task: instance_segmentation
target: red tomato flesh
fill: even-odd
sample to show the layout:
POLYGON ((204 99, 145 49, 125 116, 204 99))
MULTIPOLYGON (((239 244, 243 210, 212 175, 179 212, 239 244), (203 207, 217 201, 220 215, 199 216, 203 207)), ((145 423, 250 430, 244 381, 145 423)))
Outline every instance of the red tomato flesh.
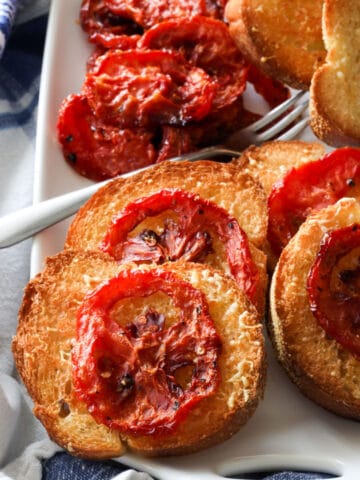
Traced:
POLYGON ((111 12, 104 0, 83 0, 80 9, 80 22, 83 29, 88 35, 89 41, 106 48, 115 48, 126 49, 135 48, 138 40, 143 31, 143 29, 129 18, 117 16, 111 12))
POLYGON ((70 95, 62 104, 60 109, 57 128, 58 132, 58 139, 66 159, 77 172, 86 177, 96 180, 102 180, 152 164, 156 161, 157 153, 152 144, 153 135, 149 132, 139 129, 120 129, 102 122, 92 111, 84 95, 70 95))
POLYGON ((113 14, 130 18, 138 24, 147 29, 155 25, 164 21, 180 18, 190 18, 196 15, 210 16, 216 18, 222 18, 223 12, 223 1, 218 2, 213 0, 159 0, 155 1, 141 0, 127 0, 126 2, 119 0, 104 0, 107 6, 113 14))
POLYGON ((292 169, 280 180, 274 184, 268 199, 269 226, 268 233, 268 238, 272 249, 275 253, 279 254, 301 225, 311 211, 320 209, 334 203, 344 196, 354 197, 355 187, 360 183, 360 149, 346 147, 333 151, 317 161, 307 163, 292 169))
POLYGON ((214 393, 220 380, 218 361, 221 350, 221 342, 209 313, 204 294, 172 273, 159 269, 147 270, 126 270, 108 281, 86 297, 78 313, 76 342, 72 352, 73 375, 76 394, 86 404, 89 411, 97 421, 124 433, 154 435, 171 432, 200 400, 214 393), (155 307, 150 305, 145 312, 132 320, 118 321, 110 315, 114 305, 124 299, 149 296, 159 291, 168 296, 180 311, 179 318, 170 325, 166 325, 166 312, 158 312, 155 307), (186 386, 179 384, 176 378, 176 372, 183 367, 191 368, 192 376, 186 386))
POLYGON ((354 224, 349 226, 332 231, 325 235, 321 243, 317 257, 308 277, 307 284, 311 310, 321 327, 345 349, 352 353, 360 361, 360 224, 354 224), (344 257, 351 255, 351 259, 347 261, 346 268, 340 264, 344 257))
POLYGON ((95 114, 106 122, 114 124, 121 128, 131 128, 141 126, 151 126, 165 123, 169 124, 182 125, 190 121, 201 120, 210 112, 216 88, 215 82, 201 69, 188 64, 181 55, 173 52, 131 50, 124 52, 117 50, 110 50, 97 59, 94 69, 86 76, 83 86, 83 93, 87 96, 89 103, 95 114))
POLYGON ((165 49, 180 52, 189 63, 204 70, 217 83, 217 90, 214 100, 214 109, 219 109, 233 102, 245 91, 248 66, 240 52, 237 48, 224 22, 203 16, 197 16, 192 18, 183 18, 159 23, 143 34, 138 44, 138 48, 157 49, 165 49))
POLYGON ((225 245, 227 260, 232 276, 252 301, 256 292, 259 279, 259 274, 256 266, 252 260, 247 237, 234 217, 230 216, 226 211, 212 202, 192 193, 177 189, 164 189, 147 197, 141 198, 129 204, 125 208, 114 220, 107 232, 100 248, 121 262, 153 262, 159 264, 180 259, 190 261, 203 261, 212 248, 212 242, 211 231, 215 231, 219 238, 225 245), (145 229, 132 238, 128 235, 145 219, 167 211, 173 211, 176 215, 176 221, 172 218, 165 219, 162 234, 157 233, 152 230, 145 229))

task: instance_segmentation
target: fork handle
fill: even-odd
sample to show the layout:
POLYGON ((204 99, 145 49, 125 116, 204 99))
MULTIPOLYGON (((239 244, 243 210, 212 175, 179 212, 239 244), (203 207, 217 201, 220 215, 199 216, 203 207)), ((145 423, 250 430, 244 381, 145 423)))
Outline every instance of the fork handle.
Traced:
MULTIPOLYGON (((5 248, 20 242, 30 237, 52 225, 72 215, 101 187, 113 179, 110 179, 48 200, 40 202, 0 218, 0 248, 5 248)), ((173 162, 186 160, 191 161, 219 156, 227 156, 232 157, 241 155, 238 151, 219 147, 209 147, 190 154, 182 155, 169 160, 173 162)), ((153 167, 152 165, 138 170, 121 175, 122 178, 127 178, 153 167)))
POLYGON ((79 208, 99 187, 99 185, 91 185, 91 186, 35 204, 4 216, 0 220, 0 248, 5 248, 20 242, 30 237, 48 227, 74 214, 79 208))

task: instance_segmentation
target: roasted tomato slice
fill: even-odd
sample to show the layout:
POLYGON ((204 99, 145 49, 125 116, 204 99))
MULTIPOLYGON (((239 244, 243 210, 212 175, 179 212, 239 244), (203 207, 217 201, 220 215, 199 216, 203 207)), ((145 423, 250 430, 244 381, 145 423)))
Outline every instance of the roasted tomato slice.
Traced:
POLYGON ((324 236, 317 257, 308 277, 307 286, 310 302, 310 307, 320 326, 342 346, 360 360, 360 224, 354 224, 330 232, 324 236))
POLYGON ((265 75, 257 68, 253 64, 249 68, 247 80, 253 85, 256 92, 263 97, 265 101, 269 104, 270 108, 273 108, 282 103, 289 98, 291 94, 289 88, 284 85, 280 82, 269 77, 265 75))
POLYGON ((161 162, 161 161, 181 155, 189 152, 195 149, 191 136, 189 129, 182 127, 175 127, 164 125, 162 131, 161 141, 159 145, 158 152, 157 162, 161 162))
POLYGON ((83 87, 83 91, 87 97, 90 105, 96 114, 107 122, 115 124, 123 128, 132 128, 138 126, 152 126, 158 123, 176 124, 181 125, 189 121, 200 120, 206 116, 211 109, 216 86, 210 77, 201 69, 189 65, 181 55, 173 52, 132 50, 125 52, 117 50, 110 50, 97 59, 96 66, 86 77, 83 87))
POLYGON ((210 0, 159 0, 155 1, 141 0, 127 0, 126 2, 119 0, 104 0, 107 6, 116 15, 129 17, 138 24, 147 29, 166 20, 181 18, 189 18, 198 15, 210 16, 217 18, 222 18, 223 12, 223 8, 222 1, 219 2, 210 0))
POLYGON ((159 434, 172 431, 177 425, 200 400, 214 393, 220 379, 218 360, 221 349, 221 342, 209 313, 204 294, 173 274, 159 269, 124 271, 86 297, 78 313, 76 342, 72 352, 73 374, 76 393, 97 421, 124 433, 139 434, 159 434), (177 318, 167 324, 166 312, 160 312, 149 306, 130 322, 128 316, 122 318, 120 309, 115 308, 123 301, 134 301, 140 297, 149 297, 148 304, 157 303, 152 296, 160 292, 166 295, 180 312, 177 318), (186 382, 181 381, 177 372, 188 369, 188 378, 186 382))
POLYGON ((216 81, 217 87, 213 108, 219 109, 233 102, 245 91, 248 66, 229 33, 227 26, 222 21, 202 16, 197 16, 193 18, 184 18, 163 22, 153 27, 144 34, 138 44, 138 48, 174 50, 181 53, 189 63, 204 70, 208 75, 216 81))
POLYGON ((236 219, 232 217, 223 209, 214 203, 195 194, 178 189, 164 189, 147 197, 141 198, 129 204, 125 208, 114 220, 109 228, 100 248, 113 256, 117 260, 123 262, 150 262, 159 264, 169 261, 175 261, 180 259, 198 262, 205 261, 207 255, 212 252, 216 235, 225 246, 225 254, 231 274, 251 300, 257 291, 258 271, 252 260, 247 237, 240 227, 236 219), (163 227, 162 232, 146 228, 135 228, 147 218, 162 214, 166 214, 162 217, 163 227), (129 235, 136 229, 134 236, 129 235))
POLYGON ((151 142, 152 138, 151 133, 140 130, 123 130, 107 125, 94 115, 88 104, 86 97, 82 95, 70 95, 63 103, 60 109, 58 121, 58 138, 62 148, 64 156, 74 169, 82 175, 95 180, 101 180, 144 167, 155 162, 157 154, 151 142))
POLYGON ((83 0, 80 10, 80 22, 83 30, 87 32, 90 41, 103 47, 108 48, 113 48, 126 49, 135 48, 138 40, 143 32, 143 29, 129 18, 117 16, 108 8, 104 0, 83 0))
POLYGON ((275 183, 268 199, 269 222, 268 239, 275 254, 280 252, 296 232, 301 224, 312 210, 317 210, 334 203, 339 199, 345 196, 354 197, 360 194, 360 169, 360 150, 348 147, 344 147, 325 155, 322 159, 307 163, 297 168, 292 169, 285 175, 283 179, 275 183))

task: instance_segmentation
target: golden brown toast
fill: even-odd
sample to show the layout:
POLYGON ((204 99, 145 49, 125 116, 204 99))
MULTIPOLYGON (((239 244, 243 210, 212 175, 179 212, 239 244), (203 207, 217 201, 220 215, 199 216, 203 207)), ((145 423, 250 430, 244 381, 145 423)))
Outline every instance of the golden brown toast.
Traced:
POLYGON ((234 164, 243 165, 243 169, 258 180, 264 188, 266 194, 268 196, 274 183, 282 178, 291 168, 296 167, 304 163, 317 160, 325 154, 325 148, 321 143, 315 142, 308 142, 296 140, 290 141, 278 141, 266 142, 259 146, 251 146, 245 150, 240 158, 233 161, 234 164))
MULTIPOLYGON (((17 368, 34 402, 34 412, 46 428, 50 437, 70 453, 86 458, 101 459, 119 456, 129 449, 148 456, 178 454, 195 451, 220 442, 232 435, 245 423, 254 411, 263 392, 265 367, 264 343, 262 329, 257 312, 234 281, 207 267, 190 263, 174 263, 158 267, 164 272, 173 272, 180 280, 188 283, 203 293, 222 345, 218 361, 220 381, 213 393, 195 405, 174 431, 158 434, 125 434, 97 423, 74 391, 72 367, 72 350, 76 333, 77 312, 86 295, 104 282, 113 277, 122 269, 139 268, 133 265, 120 266, 107 255, 100 252, 77 252, 68 250, 48 259, 46 268, 31 281, 26 288, 19 316, 19 325, 12 345, 17 368)), ((164 313, 166 323, 178 319, 178 310, 166 295, 157 291, 147 297, 132 297, 118 301, 114 308, 117 322, 128 324, 146 308, 150 306, 160 313, 164 313)), ((142 267, 143 272, 153 267, 142 267)))
POLYGON ((358 54, 358 46, 360 42, 360 2, 351 2, 344 0, 325 0, 323 16, 323 34, 327 53, 325 63, 316 70, 311 85, 311 99, 310 103, 311 125, 314 132, 320 139, 333 146, 348 145, 360 145, 360 86, 359 82, 360 60, 358 54))
MULTIPOLYGON (((287 171, 304 163, 316 160, 322 157, 325 153, 325 149, 322 144, 314 142, 307 142, 296 140, 290 141, 275 141, 267 142, 259 146, 251 146, 245 150, 240 158, 233 160, 234 165, 242 166, 243 170, 248 173, 259 181, 263 187, 266 195, 268 196, 274 183, 282 178, 287 171)), ((278 257, 272 250, 267 240, 264 247, 267 258, 267 267, 270 272, 274 270, 278 257)))
POLYGON ((144 197, 165 188, 178 188, 198 194, 203 198, 210 200, 226 210, 237 219, 241 227, 246 233, 250 241, 257 247, 261 248, 265 242, 267 225, 266 204, 266 197, 261 185, 250 176, 241 171, 240 165, 225 164, 206 160, 193 162, 161 162, 150 169, 135 175, 127 179, 119 178, 102 187, 79 211, 69 228, 66 240, 66 247, 86 249, 97 247, 113 217, 117 214, 129 203, 139 198, 144 197))
POLYGON ((279 360, 291 379, 304 394, 320 405, 340 415, 360 420, 360 386, 358 381, 360 374, 360 361, 327 334, 317 321, 310 308, 306 285, 308 274, 316 258, 320 243, 326 232, 360 221, 360 204, 354 199, 345 198, 332 205, 309 216, 283 251, 281 255, 272 279, 270 298, 271 313, 269 326, 274 347, 279 360))
MULTIPOLYGON (((114 217, 118 214, 131 202, 139 198, 148 196, 165 188, 177 188, 198 194, 205 199, 210 200, 227 211, 232 216, 236 218, 240 226, 246 233, 250 242, 250 249, 253 260, 259 271, 259 281, 254 303, 262 315, 265 305, 265 293, 267 288, 266 257, 260 248, 265 244, 267 225, 266 198, 261 185, 248 174, 242 171, 238 165, 224 164, 211 161, 199 161, 195 162, 162 162, 151 169, 128 179, 118 178, 100 189, 79 211, 69 228, 64 248, 93 250, 99 247, 114 217)), ((223 256, 213 243, 215 253, 208 255, 204 261, 223 271, 228 272, 227 263, 223 261, 223 256)), ((158 231, 163 228, 164 220, 163 216, 159 215, 146 221, 146 227, 154 231, 158 231)), ((218 244, 220 251, 222 245, 218 244)))
POLYGON ((326 53, 323 44, 321 27, 322 1, 302 0, 269 0, 265 1, 257 0, 229 0, 226 7, 225 16, 229 23, 230 32, 240 50, 248 60, 262 70, 268 75, 295 88, 308 89, 313 74, 317 67, 323 62, 326 53))

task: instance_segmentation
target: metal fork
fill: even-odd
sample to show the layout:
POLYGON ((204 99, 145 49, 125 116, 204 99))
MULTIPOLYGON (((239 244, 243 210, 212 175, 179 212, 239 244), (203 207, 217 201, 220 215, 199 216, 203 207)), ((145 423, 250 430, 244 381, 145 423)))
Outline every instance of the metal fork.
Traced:
MULTIPOLYGON (((239 157, 243 149, 253 144, 258 145, 266 141, 275 139, 280 140, 289 140, 296 137, 306 126, 308 122, 308 118, 299 119, 308 106, 308 96, 306 92, 299 92, 272 110, 259 120, 247 127, 231 135, 223 145, 204 148, 193 153, 182 155, 169 160, 173 162, 185 160, 194 161, 202 159, 209 159, 221 156, 227 156, 231 158, 239 157), (294 107, 289 113, 283 115, 290 107, 294 107), (290 127, 286 132, 282 133, 289 125, 290 127)), ((44 201, 40 202, 0 218, 0 248, 5 248, 20 242, 30 237, 52 225, 72 215, 101 187, 113 179, 111 179, 44 201)), ((149 166, 144 168, 121 175, 125 179, 155 166, 149 166)))

